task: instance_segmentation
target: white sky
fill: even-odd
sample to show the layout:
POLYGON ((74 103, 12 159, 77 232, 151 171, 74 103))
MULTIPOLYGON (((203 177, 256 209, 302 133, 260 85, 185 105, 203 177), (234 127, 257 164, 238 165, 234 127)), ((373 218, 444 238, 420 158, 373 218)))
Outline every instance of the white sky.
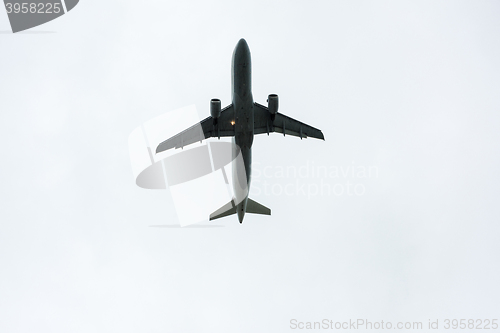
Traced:
POLYGON ((495 1, 356 1, 250 2, 110 1, 83 0, 69 14, 19 35, 6 33, 10 28, 5 10, 0 12, 0 137, 3 146, 0 161, 0 332, 290 332, 290 319, 304 321, 364 319, 389 322, 437 320, 442 328, 446 319, 494 319, 498 317, 500 290, 499 163, 500 134, 500 4, 495 1), (244 36, 252 53, 254 100, 264 104, 269 93, 279 94, 281 112, 323 130, 326 142, 273 135, 256 137, 253 148, 254 176, 250 197, 272 209, 272 217, 247 215, 241 226, 235 216, 213 222, 218 228, 168 228, 150 227, 178 223, 169 191, 144 190, 135 186, 127 146, 130 132, 145 121, 169 111, 195 103, 202 117, 208 115, 210 98, 221 98, 223 106, 230 104, 230 64, 233 47, 244 36), (363 178, 349 174, 322 179, 329 185, 359 184, 364 195, 292 194, 265 194, 264 181, 277 190, 292 186, 319 186, 322 178, 278 177, 280 168, 299 168, 308 165, 333 169, 376 166, 379 175, 363 178), (264 177, 264 168, 275 173, 275 177, 264 177))

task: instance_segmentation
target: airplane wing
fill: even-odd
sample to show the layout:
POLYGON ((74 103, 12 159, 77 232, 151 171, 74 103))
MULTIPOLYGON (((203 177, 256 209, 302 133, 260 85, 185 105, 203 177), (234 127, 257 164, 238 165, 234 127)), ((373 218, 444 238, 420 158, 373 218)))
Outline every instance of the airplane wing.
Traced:
POLYGON ((303 138, 311 137, 324 140, 324 135, 320 130, 296 120, 280 113, 276 113, 273 121, 272 116, 267 107, 254 102, 254 134, 259 134, 277 132, 286 135, 291 135, 303 138))
POLYGON ((212 137, 225 137, 234 136, 234 128, 231 123, 234 119, 233 105, 231 104, 223 109, 217 121, 217 125, 214 125, 213 118, 210 116, 198 123, 159 144, 155 151, 158 153, 173 148, 177 149, 196 142, 212 137))

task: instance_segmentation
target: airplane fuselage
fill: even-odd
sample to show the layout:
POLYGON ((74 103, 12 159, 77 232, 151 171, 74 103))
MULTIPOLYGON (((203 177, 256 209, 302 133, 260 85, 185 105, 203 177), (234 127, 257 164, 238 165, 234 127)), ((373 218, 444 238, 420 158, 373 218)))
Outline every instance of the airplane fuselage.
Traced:
POLYGON ((238 43, 233 53, 232 64, 232 101, 234 112, 234 131, 235 135, 233 139, 233 186, 238 217, 241 224, 245 213, 248 200, 248 196, 251 180, 251 166, 252 154, 251 150, 254 134, 254 105, 251 87, 251 57, 249 48, 245 40, 241 39, 238 43), (241 153, 241 157, 237 156, 241 153))

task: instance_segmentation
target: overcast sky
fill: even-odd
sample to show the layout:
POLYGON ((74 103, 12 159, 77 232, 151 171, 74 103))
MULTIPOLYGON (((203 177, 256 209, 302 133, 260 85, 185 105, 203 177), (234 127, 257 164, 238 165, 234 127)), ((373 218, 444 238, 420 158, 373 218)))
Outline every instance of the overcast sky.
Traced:
POLYGON ((498 319, 500 290, 499 163, 500 137, 500 3, 496 1, 249 1, 245 2, 82 0, 71 12, 51 22, 19 34, 12 34, 6 12, 0 9, 0 139, 2 143, 0 163, 0 332, 289 332, 291 319, 306 321, 362 319, 397 322, 438 320, 441 329, 445 319, 498 319), (169 228, 179 222, 169 190, 147 190, 136 187, 128 150, 128 135, 142 123, 167 112, 195 103, 201 118, 208 116, 210 98, 220 98, 223 106, 230 104, 230 68, 232 52, 240 37, 247 40, 252 56, 254 101, 265 104, 268 93, 278 93, 282 113, 321 129, 327 141, 270 135, 256 137, 253 147, 254 175, 250 197, 272 209, 272 216, 247 215, 241 226, 235 216, 204 223, 219 226, 211 228, 169 228), (327 174, 309 173, 327 169, 327 174))

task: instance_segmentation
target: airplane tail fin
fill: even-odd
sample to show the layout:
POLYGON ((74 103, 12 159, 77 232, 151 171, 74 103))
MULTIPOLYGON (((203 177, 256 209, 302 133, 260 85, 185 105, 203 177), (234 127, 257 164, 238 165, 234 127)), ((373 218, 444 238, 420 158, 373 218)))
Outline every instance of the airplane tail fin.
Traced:
MULTIPOLYGON (((229 202, 211 214, 210 215, 209 220, 213 220, 227 216, 231 215, 236 214, 236 206, 233 199, 229 202)), ((248 198, 246 210, 246 213, 266 215, 271 215, 271 209, 264 206, 249 198, 248 198)))

